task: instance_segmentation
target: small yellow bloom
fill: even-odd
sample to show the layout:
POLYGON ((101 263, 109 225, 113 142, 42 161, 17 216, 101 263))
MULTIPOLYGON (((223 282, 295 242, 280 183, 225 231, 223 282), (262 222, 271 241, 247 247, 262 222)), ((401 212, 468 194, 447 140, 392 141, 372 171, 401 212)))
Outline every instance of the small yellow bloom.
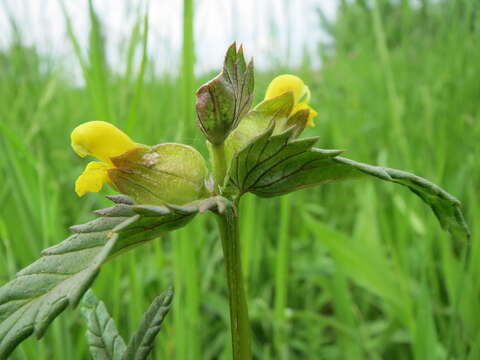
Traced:
POLYGON ((110 181, 108 174, 108 169, 112 167, 104 162, 93 161, 88 163, 84 171, 78 178, 75 184, 75 191, 79 196, 83 196, 87 192, 99 192, 104 184, 110 181))
POLYGON ((276 77, 272 80, 267 89, 265 97, 265 100, 281 95, 289 91, 293 92, 294 100, 294 106, 291 115, 292 115, 299 110, 309 109, 309 113, 307 125, 313 127, 315 126, 313 119, 318 113, 308 105, 310 98, 310 90, 304 83, 302 79, 294 75, 285 74, 276 77))
POLYGON ((110 158, 118 156, 137 147, 138 147, 128 136, 112 124, 101 121, 91 121, 80 125, 73 130, 71 134, 71 143, 72 147, 77 154, 82 157, 90 155, 95 157, 102 161, 89 162, 86 167, 83 173, 76 179, 75 190, 78 195, 82 196, 87 192, 98 192, 104 184, 110 181, 108 174, 108 169, 115 168, 110 158))

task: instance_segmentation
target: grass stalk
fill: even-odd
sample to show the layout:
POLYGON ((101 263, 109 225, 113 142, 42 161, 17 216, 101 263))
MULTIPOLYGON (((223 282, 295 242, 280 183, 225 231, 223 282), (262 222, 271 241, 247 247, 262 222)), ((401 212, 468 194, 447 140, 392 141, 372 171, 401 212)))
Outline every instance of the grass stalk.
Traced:
POLYGON ((183 104, 182 111, 182 120, 178 125, 177 139, 181 139, 186 136, 190 137, 189 129, 194 128, 190 125, 194 123, 195 115, 194 109, 195 99, 195 75, 194 71, 195 61, 194 24, 194 5, 193 0, 183 0, 183 28, 182 47, 181 70, 180 77, 182 89, 181 92, 181 96, 183 104))
MULTIPOLYGON (((197 238, 190 228, 181 230, 174 235, 174 242, 173 246, 175 266, 175 288, 181 291, 176 293, 174 301, 174 321, 177 340, 175 350, 177 359, 186 360, 193 360, 200 358, 199 347, 199 336, 192 337, 192 333, 199 333, 199 323, 200 301, 198 283, 199 276, 196 264, 195 244, 190 243, 197 238)), ((181 66, 179 75, 181 88, 180 90, 181 108, 174 110, 181 120, 177 122, 175 138, 179 142, 184 142, 189 136, 189 130, 194 122, 195 86, 194 61, 195 55, 193 30, 194 16, 194 7, 193 0, 183 0, 183 14, 182 23, 183 29, 181 66)))
POLYGON ((287 323, 285 317, 288 293, 288 275, 290 244, 290 236, 289 231, 290 217, 291 197, 287 195, 281 198, 280 203, 280 215, 278 231, 278 245, 276 255, 275 278, 275 290, 274 313, 275 322, 274 331, 274 337, 275 345, 279 359, 288 359, 287 323))

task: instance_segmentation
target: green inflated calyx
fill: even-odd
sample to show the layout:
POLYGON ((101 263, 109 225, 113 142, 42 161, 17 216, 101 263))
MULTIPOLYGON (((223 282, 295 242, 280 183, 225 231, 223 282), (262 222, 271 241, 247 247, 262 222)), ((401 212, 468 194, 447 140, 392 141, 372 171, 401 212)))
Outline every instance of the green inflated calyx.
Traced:
POLYGON ((136 203, 145 204, 159 205, 167 203, 180 205, 197 200, 206 196, 205 180, 207 175, 207 169, 205 161, 199 152, 190 146, 174 143, 166 143, 147 148, 136 148, 117 157, 112 158, 115 168, 109 170, 109 177, 118 191, 131 197, 136 203))

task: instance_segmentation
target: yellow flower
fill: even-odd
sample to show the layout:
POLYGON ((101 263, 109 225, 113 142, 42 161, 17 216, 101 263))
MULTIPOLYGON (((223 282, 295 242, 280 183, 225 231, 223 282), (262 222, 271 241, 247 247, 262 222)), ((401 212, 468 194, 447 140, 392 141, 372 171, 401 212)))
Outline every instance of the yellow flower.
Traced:
POLYGON ((309 109, 309 114, 306 126, 315 127, 313 119, 318 113, 308 105, 310 98, 310 90, 304 83, 302 79, 294 75, 284 74, 273 79, 269 85, 266 92, 265 99, 266 100, 279 96, 289 91, 293 92, 294 100, 294 106, 292 110, 291 115, 300 110, 309 109))
POLYGON ((108 170, 115 167, 110 159, 140 146, 132 141, 128 136, 112 124, 101 121, 92 121, 80 125, 73 130, 71 134, 71 146, 78 155, 82 157, 90 155, 95 157, 102 161, 94 161, 87 164, 83 173, 77 179, 75 185, 75 190, 78 195, 82 196, 87 192, 98 192, 104 184, 110 181, 108 170))
POLYGON ((169 143, 161 144, 151 147, 146 145, 134 143, 127 135, 110 123, 99 121, 91 121, 83 124, 74 129, 71 134, 71 144, 75 152, 82 157, 89 155, 93 156, 100 160, 88 163, 83 172, 76 181, 75 186, 76 193, 81 196, 88 192, 99 192, 104 184, 108 183, 116 190, 130 197, 137 203, 143 204, 160 205, 168 203, 181 205, 196 200, 208 194, 205 183, 208 172, 205 161, 200 153, 188 145, 169 143))

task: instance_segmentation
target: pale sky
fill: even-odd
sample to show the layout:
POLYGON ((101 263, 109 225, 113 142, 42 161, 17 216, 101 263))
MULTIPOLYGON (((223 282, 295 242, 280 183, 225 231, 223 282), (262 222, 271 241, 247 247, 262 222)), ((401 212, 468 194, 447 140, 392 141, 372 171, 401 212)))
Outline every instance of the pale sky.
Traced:
MULTIPOLYGON (((336 0, 195 0, 195 34, 197 61, 195 69, 199 72, 218 68, 226 48, 234 40, 244 44, 248 56, 255 55, 256 67, 267 68, 272 61, 294 64, 299 62, 304 51, 314 54, 319 40, 326 40, 319 28, 319 16, 316 9, 321 8, 330 18, 335 15, 336 0)), ((150 57, 154 58, 160 71, 171 71, 178 69, 182 35, 182 0, 152 0, 148 2, 141 0, 95 0, 94 5, 104 25, 104 31, 108 39, 108 61, 114 68, 121 69, 126 60, 118 55, 121 46, 126 44, 132 28, 136 10, 140 5, 148 6, 150 29, 148 49, 150 57)), ((21 28, 26 42, 37 44, 42 52, 58 54, 68 62, 76 63, 71 45, 66 36, 66 27, 59 0, 0 0, 0 47, 8 46, 11 36, 8 13, 12 14, 21 28)), ((63 0, 72 20, 75 32, 79 36, 83 49, 86 49, 89 24, 87 5, 87 0, 63 0)), ((312 57, 314 64, 317 57, 312 57)))

